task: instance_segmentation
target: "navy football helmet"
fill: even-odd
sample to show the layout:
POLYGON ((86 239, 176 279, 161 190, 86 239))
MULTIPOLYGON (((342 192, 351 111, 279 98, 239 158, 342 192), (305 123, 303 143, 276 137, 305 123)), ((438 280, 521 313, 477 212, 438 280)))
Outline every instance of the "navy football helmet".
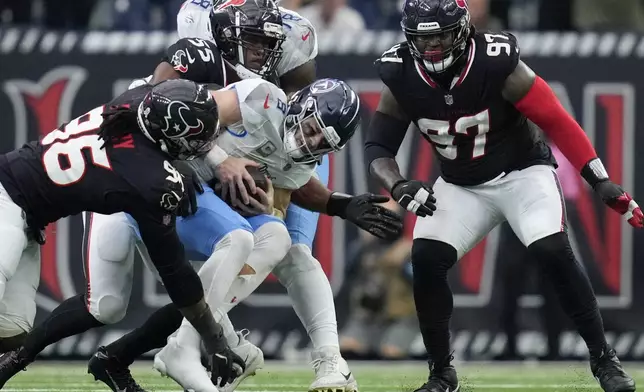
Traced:
POLYGON ((465 0, 406 0, 403 9, 403 14, 401 24, 412 55, 425 70, 432 73, 439 73, 445 71, 459 59, 467 49, 468 39, 471 31, 470 14, 465 0))
POLYGON ((289 111, 284 122, 284 149, 295 163, 313 163, 329 152, 341 150, 354 134, 360 123, 360 100, 358 96, 345 82, 335 79, 320 79, 294 94, 289 103, 289 111))
POLYGON ((281 47, 285 37, 280 10, 273 0, 215 0, 210 16, 210 29, 214 40, 221 52, 224 59, 237 73, 240 78, 244 79, 261 77, 266 78, 272 75, 282 55, 281 47))
POLYGON ((156 144, 173 159, 188 160, 207 153, 213 145, 219 123, 217 105, 209 91, 203 86, 191 81, 179 79, 172 79, 160 83, 154 86, 144 98, 138 108, 137 117, 139 128, 145 136, 156 144))

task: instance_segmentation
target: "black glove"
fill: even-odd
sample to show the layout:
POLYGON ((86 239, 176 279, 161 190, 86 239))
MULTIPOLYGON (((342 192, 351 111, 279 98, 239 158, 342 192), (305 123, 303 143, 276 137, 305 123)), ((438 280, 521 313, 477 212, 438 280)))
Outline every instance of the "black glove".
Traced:
POLYGON ((420 217, 431 216, 436 209, 435 203, 436 199, 432 196, 433 190, 429 184, 416 180, 402 180, 393 185, 391 192, 392 197, 404 208, 420 217))
POLYGON ((177 209, 177 215, 183 217, 187 217, 195 214, 198 208, 197 203, 197 194, 204 194, 204 188, 200 181, 198 176, 190 166, 185 162, 175 161, 174 166, 181 175, 184 186, 184 193, 179 206, 177 209))
POLYGON ((223 387, 228 383, 230 383, 244 372, 246 366, 244 360, 232 351, 223 336, 216 343, 216 347, 214 354, 210 354, 209 362, 210 361, 211 380, 215 386, 223 387))
POLYGON ((379 238, 387 240, 395 239, 400 236, 403 224, 402 219, 398 214, 382 206, 374 203, 384 203, 390 200, 389 197, 368 193, 356 196, 352 196, 335 192, 331 196, 327 204, 327 214, 331 216, 338 216, 353 223, 362 229, 379 238))

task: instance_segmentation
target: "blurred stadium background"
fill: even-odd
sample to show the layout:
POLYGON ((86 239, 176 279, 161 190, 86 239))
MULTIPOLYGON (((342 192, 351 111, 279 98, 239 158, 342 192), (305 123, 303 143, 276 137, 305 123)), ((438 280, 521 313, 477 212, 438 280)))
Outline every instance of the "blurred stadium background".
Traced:
MULTIPOLYGON (((176 15, 183 0, 0 0, 0 116, 3 128, 0 134, 0 151, 5 152, 54 129, 58 125, 121 93, 132 79, 150 75, 167 46, 176 39, 176 15)), ((523 59, 547 80, 592 139, 613 178, 640 199, 644 193, 644 157, 635 153, 644 136, 644 114, 635 109, 644 85, 641 69, 644 52, 644 0, 468 0, 474 23, 480 29, 506 29, 518 35, 523 59)), ((452 323, 455 354, 460 360, 579 360, 585 357, 586 347, 562 315, 536 265, 528 258, 507 226, 499 227, 453 269, 450 277, 457 307, 452 323)), ((414 218, 407 215, 405 236, 392 243, 380 242, 337 219, 321 218, 314 251, 331 280, 335 292, 342 350, 347 359, 418 359, 424 356, 411 295, 411 271, 408 260, 414 218)), ((644 287, 637 284, 644 279, 644 234, 632 231, 617 215, 604 208, 563 158, 559 158, 574 248, 592 280, 600 302, 609 339, 623 360, 644 360, 644 287)), ((377 104, 381 87, 371 63, 383 52, 403 38, 399 28, 400 0, 282 0, 280 5, 293 9, 312 20, 319 33, 318 76, 343 78, 361 93, 365 125, 377 104)), ((292 361, 308 360, 308 340, 279 283, 270 278, 255 295, 232 311, 234 325, 251 330, 250 339, 260 346, 268 358, 292 361)), ((48 227, 48 242, 43 248, 42 280, 38 297, 39 319, 64 299, 84 289, 81 249, 82 225, 77 216, 48 227)), ((78 336, 49 347, 43 355, 52 359, 87 358, 98 346, 113 340, 142 321, 154 309, 167 303, 168 297, 149 271, 138 264, 134 291, 127 318, 123 322, 78 336)), ((332 188, 352 193, 379 191, 367 177, 362 157, 362 134, 358 134, 345 151, 332 157, 332 188)), ((432 180, 439 174, 428 145, 410 133, 399 156, 400 164, 410 177, 432 180)))

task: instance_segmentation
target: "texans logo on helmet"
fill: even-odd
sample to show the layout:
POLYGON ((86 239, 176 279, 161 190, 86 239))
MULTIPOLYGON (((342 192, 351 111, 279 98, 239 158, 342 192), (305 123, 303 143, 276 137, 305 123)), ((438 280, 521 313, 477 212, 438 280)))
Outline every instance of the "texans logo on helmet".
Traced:
POLYGON ((222 4, 217 7, 217 10, 221 10, 230 6, 240 6, 245 4, 246 2, 246 0, 227 0, 222 4))
POLYGON ((173 101, 168 105, 167 114, 164 118, 166 125, 162 130, 165 136, 171 139, 175 139, 200 134, 204 129, 204 125, 202 121, 198 119, 190 112, 190 108, 184 103, 179 101, 173 101), (184 111, 188 112, 187 119, 184 115, 184 111))
POLYGON ((468 7, 466 0, 455 0, 456 5, 460 8, 465 9, 469 8, 468 7))
POLYGON ((338 82, 332 79, 324 79, 316 81, 312 84, 310 89, 311 93, 318 94, 329 92, 335 89, 339 84, 338 82))

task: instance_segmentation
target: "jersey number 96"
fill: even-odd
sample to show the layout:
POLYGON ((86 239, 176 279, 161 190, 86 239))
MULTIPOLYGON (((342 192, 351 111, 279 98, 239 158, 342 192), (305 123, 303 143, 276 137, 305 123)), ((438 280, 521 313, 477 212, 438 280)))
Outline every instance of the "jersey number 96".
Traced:
POLYGON ((42 158, 45 171, 53 183, 60 186, 65 186, 73 184, 81 180, 85 173, 87 164, 112 169, 106 150, 101 148, 103 141, 98 138, 96 131, 102 123, 104 107, 101 106, 73 120, 60 129, 55 130, 46 135, 40 143, 46 148, 42 158), (83 150, 89 151, 91 163, 86 161, 83 150))

